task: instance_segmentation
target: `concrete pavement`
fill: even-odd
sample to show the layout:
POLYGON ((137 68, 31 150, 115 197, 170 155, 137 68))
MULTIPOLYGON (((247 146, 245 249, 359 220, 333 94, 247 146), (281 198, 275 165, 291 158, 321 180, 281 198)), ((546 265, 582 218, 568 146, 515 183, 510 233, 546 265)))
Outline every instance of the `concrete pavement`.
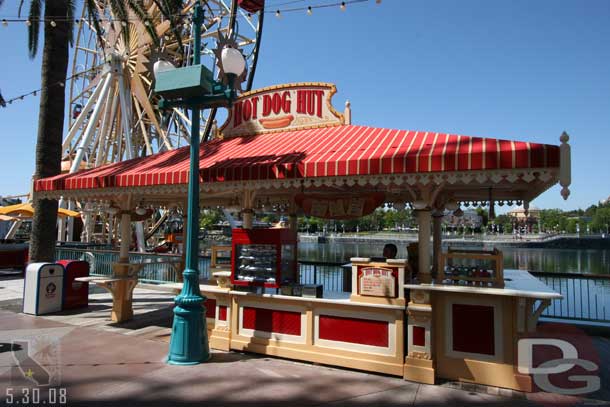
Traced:
POLYGON ((92 293, 90 310, 36 317, 19 313, 22 279, 9 277, 0 277, 0 374, 0 405, 25 405, 24 394, 31 396, 36 392, 45 405, 60 405, 58 395, 63 394, 67 406, 106 406, 115 405, 138 406, 360 406, 385 406, 546 405, 591 405, 591 401, 540 394, 528 395, 503 389, 460 383, 444 383, 432 386, 408 382, 399 378, 236 352, 213 352, 210 362, 194 366, 170 366, 165 363, 171 320, 172 295, 136 288, 136 318, 127 324, 112 324, 109 318, 111 303, 109 294, 92 293), (40 386, 40 380, 48 382, 51 386, 40 386), (12 404, 8 403, 8 394, 13 395, 12 404), (42 367, 46 375, 39 372, 37 366, 42 367))

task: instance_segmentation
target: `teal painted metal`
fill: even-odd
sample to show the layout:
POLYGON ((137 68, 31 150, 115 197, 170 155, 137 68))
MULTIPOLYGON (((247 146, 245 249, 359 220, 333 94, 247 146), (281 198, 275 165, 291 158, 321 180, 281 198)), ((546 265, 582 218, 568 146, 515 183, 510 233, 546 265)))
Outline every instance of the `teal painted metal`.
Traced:
MULTIPOLYGON (((179 365, 193 365, 209 360, 210 356, 204 305, 205 297, 201 295, 199 287, 198 257, 199 247, 198 235, 199 231, 199 168, 200 114, 199 107, 192 107, 190 158, 190 168, 188 190, 187 226, 186 235, 186 267, 183 273, 184 282, 181 293, 175 298, 174 318, 168 356, 167 363, 179 365)), ((201 25, 203 21, 203 10, 200 2, 197 3, 194 10, 193 20, 194 30, 193 34, 194 42, 193 65, 200 65, 201 31, 201 25)))
POLYGON ((161 72, 155 77, 155 92, 165 99, 169 100, 181 98, 189 98, 199 96, 199 95, 212 93, 215 83, 212 72, 203 65, 193 65, 161 72))

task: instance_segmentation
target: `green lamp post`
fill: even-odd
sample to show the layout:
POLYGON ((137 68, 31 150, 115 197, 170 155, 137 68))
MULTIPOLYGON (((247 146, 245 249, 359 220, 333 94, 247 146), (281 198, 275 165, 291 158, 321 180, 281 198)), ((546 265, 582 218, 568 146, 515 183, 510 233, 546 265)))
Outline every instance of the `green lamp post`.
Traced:
POLYGON ((199 176, 200 110, 204 108, 219 107, 230 107, 237 95, 234 87, 235 79, 245 71, 245 61, 240 51, 234 48, 225 47, 220 50, 222 71, 228 80, 228 87, 214 80, 213 75, 205 66, 200 65, 201 27, 203 20, 203 11, 200 1, 194 8, 193 19, 193 65, 180 68, 176 68, 166 61, 157 61, 154 66, 155 84, 155 92, 161 96, 159 109, 168 109, 176 107, 190 108, 192 112, 190 155, 190 170, 188 188, 187 233, 186 242, 186 265, 183 273, 184 281, 181 292, 175 299, 174 318, 167 363, 179 365, 191 365, 206 361, 210 358, 204 308, 203 304, 205 300, 199 289, 198 255, 199 207, 199 176))

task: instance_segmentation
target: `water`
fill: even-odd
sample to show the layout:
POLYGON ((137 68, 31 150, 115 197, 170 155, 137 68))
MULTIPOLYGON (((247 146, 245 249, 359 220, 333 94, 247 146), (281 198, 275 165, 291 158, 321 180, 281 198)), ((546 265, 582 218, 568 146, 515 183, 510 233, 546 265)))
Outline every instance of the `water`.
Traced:
MULTIPOLYGON (((529 271, 610 274, 610 250, 552 249, 502 247, 502 251, 504 255, 504 269, 525 269, 529 271)), ((330 243, 322 244, 307 242, 299 242, 299 260, 330 262, 349 262, 350 257, 361 257, 382 256, 384 243, 330 243)), ((398 258, 406 258, 406 244, 398 244, 398 258)))

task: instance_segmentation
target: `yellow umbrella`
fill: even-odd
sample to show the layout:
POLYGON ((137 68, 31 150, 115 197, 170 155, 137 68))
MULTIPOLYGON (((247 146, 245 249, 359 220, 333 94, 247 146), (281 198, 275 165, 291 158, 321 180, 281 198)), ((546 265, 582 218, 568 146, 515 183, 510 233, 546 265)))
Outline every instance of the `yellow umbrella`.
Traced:
MULTIPOLYGON (((0 215, 3 215, 17 217, 33 217, 34 209, 31 203, 24 203, 20 204, 12 205, 8 206, 0 207, 0 215)), ((80 213, 75 211, 59 208, 58 211, 58 216, 63 217, 80 217, 80 213)))

